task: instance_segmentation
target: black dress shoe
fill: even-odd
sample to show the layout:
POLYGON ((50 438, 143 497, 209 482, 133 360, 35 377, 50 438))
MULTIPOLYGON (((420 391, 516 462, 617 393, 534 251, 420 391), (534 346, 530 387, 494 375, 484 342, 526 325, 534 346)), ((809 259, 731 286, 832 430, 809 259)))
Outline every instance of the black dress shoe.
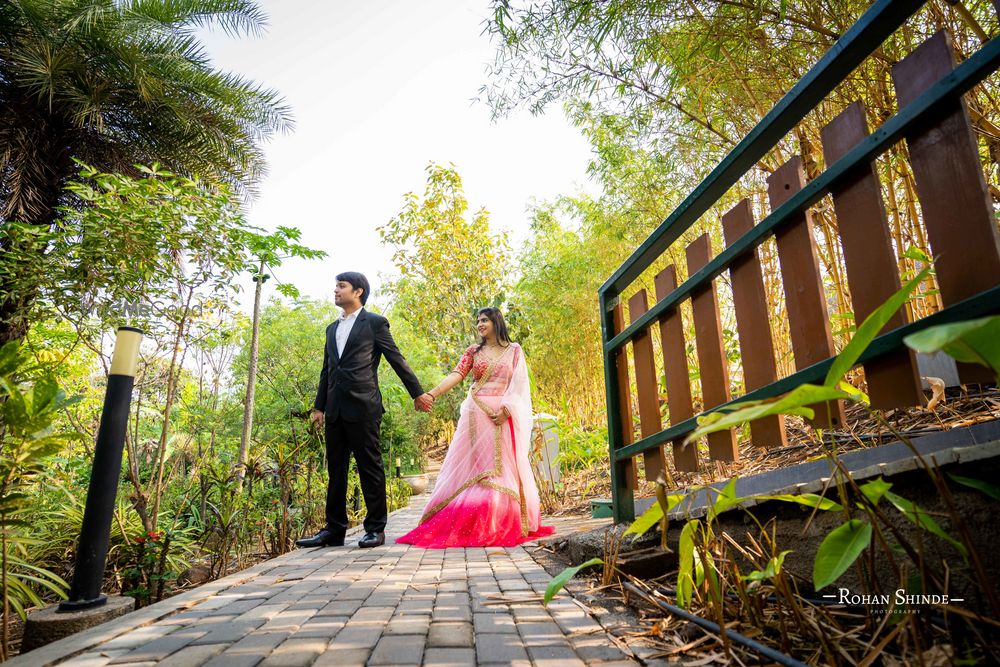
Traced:
POLYGON ((384 532, 368 532, 358 543, 360 548, 370 548, 383 545, 385 541, 385 536, 384 532))
POLYGON ((323 528, 317 534, 311 537, 299 539, 294 543, 298 546, 308 548, 312 547, 333 546, 344 546, 344 532, 336 532, 323 528))

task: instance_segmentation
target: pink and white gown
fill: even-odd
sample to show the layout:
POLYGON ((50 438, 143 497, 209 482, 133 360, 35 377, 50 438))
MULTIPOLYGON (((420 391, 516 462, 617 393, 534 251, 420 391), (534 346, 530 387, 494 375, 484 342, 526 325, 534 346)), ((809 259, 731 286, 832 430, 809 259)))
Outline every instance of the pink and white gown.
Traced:
POLYGON ((464 378, 472 371, 474 382, 461 406, 458 425, 431 496, 418 526, 396 541, 426 548, 489 546, 513 546, 552 534, 554 528, 541 525, 539 495, 528 459, 532 414, 527 366, 522 349, 516 344, 511 344, 493 361, 474 345, 466 350, 455 369, 464 378), (489 418, 505 407, 512 416, 499 427, 489 418))

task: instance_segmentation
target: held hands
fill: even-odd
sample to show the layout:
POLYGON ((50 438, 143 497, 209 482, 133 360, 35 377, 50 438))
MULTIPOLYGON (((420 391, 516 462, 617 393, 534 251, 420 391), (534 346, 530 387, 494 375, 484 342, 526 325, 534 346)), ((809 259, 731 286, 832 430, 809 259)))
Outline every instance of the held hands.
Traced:
POLYGON ((429 393, 425 393, 414 399, 414 404, 415 410, 425 412, 430 412, 434 402, 434 396, 429 393))
POLYGON ((314 426, 323 427, 325 422, 325 415, 322 411, 313 409, 311 412, 309 418, 310 424, 314 426))

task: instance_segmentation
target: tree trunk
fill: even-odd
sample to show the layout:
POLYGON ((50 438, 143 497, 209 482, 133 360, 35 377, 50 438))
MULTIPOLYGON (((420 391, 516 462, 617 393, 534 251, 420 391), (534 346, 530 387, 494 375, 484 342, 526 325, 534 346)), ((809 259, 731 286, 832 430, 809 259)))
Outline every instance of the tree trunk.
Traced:
POLYGON ((152 489, 153 507, 150 517, 154 532, 158 521, 159 508, 164 489, 163 480, 166 458, 166 452, 170 423, 170 415, 175 398, 177 385, 184 359, 178 360, 188 318, 191 311, 191 302, 194 292, 193 287, 185 302, 183 312, 178 323, 177 333, 174 341, 171 361, 168 371, 165 402, 162 428, 156 457, 157 461, 157 470, 155 478, 155 485, 152 489))
POLYGON ((266 278, 263 273, 264 265, 262 260, 258 273, 254 278, 256 285, 253 312, 251 341, 247 385, 244 407, 244 417, 236 471, 237 479, 237 493, 241 492, 246 474, 248 455, 249 441, 252 429, 255 386, 258 358, 258 345, 260 310, 260 301, 263 283, 266 278))
POLYGON ((126 448, 128 461, 126 468, 128 477, 134 488, 134 493, 130 496, 130 500, 143 525, 145 533, 155 530, 148 511, 148 497, 142 485, 139 472, 137 448, 132 438, 126 432, 126 448))

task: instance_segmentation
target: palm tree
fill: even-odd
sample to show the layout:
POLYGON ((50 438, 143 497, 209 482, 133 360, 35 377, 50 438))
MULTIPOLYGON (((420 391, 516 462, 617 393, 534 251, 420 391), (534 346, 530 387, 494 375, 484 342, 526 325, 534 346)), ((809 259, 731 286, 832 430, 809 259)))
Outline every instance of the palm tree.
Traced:
POLYGON ((44 251, 45 244, 33 241, 56 224, 59 206, 74 204, 64 186, 78 171, 75 158, 104 171, 132 171, 133 165, 157 162, 174 171, 196 175, 252 192, 265 167, 260 143, 291 125, 289 110, 276 93, 242 77, 213 69, 195 31, 212 26, 233 35, 259 34, 266 18, 253 0, 0 0, 0 254, 9 254, 0 276, 0 343, 24 336, 28 309, 38 289, 18 281, 17 262, 29 263, 44 251))

